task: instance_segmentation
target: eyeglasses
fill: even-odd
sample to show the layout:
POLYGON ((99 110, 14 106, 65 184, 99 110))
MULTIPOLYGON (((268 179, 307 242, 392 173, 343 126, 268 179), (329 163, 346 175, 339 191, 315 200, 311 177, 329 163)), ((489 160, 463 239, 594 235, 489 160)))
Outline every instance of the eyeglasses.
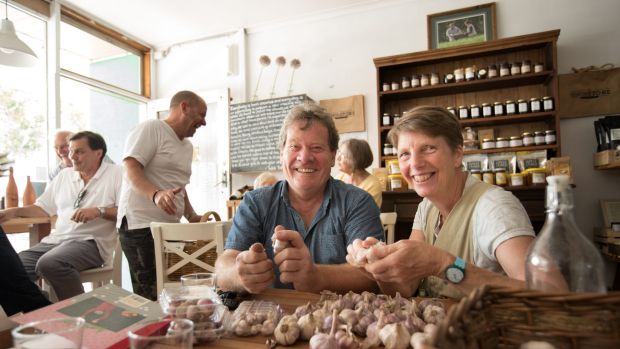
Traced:
POLYGON ((86 189, 84 188, 82 188, 79 192, 73 206, 75 208, 79 208, 81 203, 86 194, 86 189))

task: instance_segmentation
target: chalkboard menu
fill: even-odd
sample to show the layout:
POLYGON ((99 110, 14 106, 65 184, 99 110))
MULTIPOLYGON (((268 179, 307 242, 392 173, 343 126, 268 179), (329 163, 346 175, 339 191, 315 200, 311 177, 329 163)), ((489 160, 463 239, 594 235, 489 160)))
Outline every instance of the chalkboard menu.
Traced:
POLYGON ((285 97, 230 105, 230 160, 232 172, 273 171, 281 169, 278 141, 280 128, 284 119, 292 107, 309 99, 305 94, 285 97))

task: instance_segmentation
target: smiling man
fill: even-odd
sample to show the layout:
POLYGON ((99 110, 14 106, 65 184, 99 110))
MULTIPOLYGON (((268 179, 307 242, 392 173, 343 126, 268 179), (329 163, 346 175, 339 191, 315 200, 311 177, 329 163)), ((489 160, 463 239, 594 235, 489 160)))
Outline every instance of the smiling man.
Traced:
POLYGON ((293 108, 285 119, 280 132, 280 157, 285 178, 272 186, 262 188, 246 193, 235 215, 232 227, 228 235, 224 253, 217 260, 218 285, 224 289, 254 293, 259 293, 270 287, 291 287, 298 290, 317 293, 325 289, 342 292, 348 291, 375 290, 376 282, 362 276, 361 271, 346 264, 347 246, 355 240, 368 237, 383 238, 383 231, 379 217, 379 210, 370 195, 361 189, 333 179, 329 173, 334 165, 339 137, 332 118, 322 109, 314 104, 304 104, 293 108), (289 246, 275 254, 273 238, 289 246))
POLYGON ((117 226, 119 230, 122 247, 129 264, 134 293, 156 301, 156 277, 154 247, 150 229, 150 222, 179 222, 183 215, 191 222, 197 222, 201 218, 194 212, 184 187, 190 182, 193 145, 187 138, 193 136, 198 128, 206 125, 207 106, 203 99, 192 91, 180 91, 173 96, 170 103, 170 115, 164 120, 149 120, 138 125, 127 137, 123 158, 123 165, 125 169, 117 226))
POLYGON ((69 141, 69 156, 74 166, 62 170, 33 205, 0 211, 0 222, 16 217, 41 217, 58 216, 54 230, 38 244, 27 250, 20 252, 19 256, 29 277, 33 280, 42 277, 51 284, 59 300, 69 298, 84 292, 79 273, 83 270, 99 267, 110 258, 115 247, 117 235, 115 225, 117 209, 122 179, 122 172, 120 166, 109 164, 102 161, 107 149, 104 139, 96 133, 83 131, 72 136, 69 141))

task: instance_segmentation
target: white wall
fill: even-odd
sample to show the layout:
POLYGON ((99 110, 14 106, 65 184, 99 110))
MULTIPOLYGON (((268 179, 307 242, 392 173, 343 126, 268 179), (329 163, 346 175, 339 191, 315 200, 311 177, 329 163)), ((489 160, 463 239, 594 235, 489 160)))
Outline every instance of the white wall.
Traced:
MULTIPOLYGON (((214 87, 230 86, 233 102, 242 102, 246 96, 252 95, 260 71, 259 56, 265 54, 271 57, 281 56, 301 59, 301 67, 295 74, 293 88, 296 93, 305 93, 315 100, 336 98, 359 94, 365 95, 366 125, 367 132, 357 133, 353 136, 367 139, 377 158, 381 150, 377 149, 377 110, 375 70, 372 59, 376 57, 427 50, 427 14, 485 3, 479 0, 448 1, 402 0, 385 1, 369 2, 363 6, 305 20, 257 28, 248 28, 246 63, 248 81, 244 86, 239 77, 225 77, 226 60, 222 54, 227 40, 217 39, 212 42, 202 42, 175 48, 168 57, 157 62, 157 92, 160 96, 169 95, 182 88, 198 90, 214 87)), ((614 24, 620 11, 620 1, 614 0, 584 1, 580 0, 497 0, 497 31, 500 38, 561 28, 558 46, 559 73, 566 73, 573 67, 611 63, 620 66, 620 47, 618 40, 620 29, 614 24)), ((592 153, 595 149, 595 140, 592 122, 594 118, 561 121, 562 153, 571 157, 576 181, 577 221, 584 232, 591 232, 593 226, 600 225, 599 198, 620 198, 620 171, 596 171, 592 169, 592 153)), ((264 71, 260 83, 259 98, 267 98, 272 87, 275 71, 275 62, 264 71)), ((277 96, 285 95, 288 86, 291 70, 288 66, 280 71, 276 87, 277 96)), ((255 174, 234 176, 233 189, 251 183, 255 174)))

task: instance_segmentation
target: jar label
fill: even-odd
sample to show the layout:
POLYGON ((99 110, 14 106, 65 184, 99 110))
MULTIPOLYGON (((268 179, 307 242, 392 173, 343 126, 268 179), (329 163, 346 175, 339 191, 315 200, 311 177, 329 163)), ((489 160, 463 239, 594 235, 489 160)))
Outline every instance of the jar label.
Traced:
POLYGON ((462 119, 466 119, 468 117, 468 113, 467 109, 459 109, 459 117, 462 119))
POLYGON ((545 182, 545 173, 541 172, 542 173, 533 172, 532 175, 532 183, 535 184, 544 184, 545 182))
POLYGON ((544 108, 546 111, 551 110, 553 110, 553 101, 549 99, 550 100, 544 100, 544 108))
POLYGON ((390 167, 390 173, 393 174, 397 174, 401 173, 400 170, 399 165, 397 164, 391 164, 390 167))
POLYGON ((487 106, 483 107, 483 115, 486 116, 490 116, 491 114, 491 107, 487 106))
POLYGON ((508 104, 506 105, 507 113, 512 114, 516 113, 515 112, 515 105, 513 104, 508 104))
POLYGON ((531 108, 532 112, 536 112, 540 111, 540 104, 539 102, 535 102, 531 104, 531 108))
POLYGON ((521 186, 524 184, 523 181, 523 176, 521 175, 514 175, 512 176, 511 177, 511 185, 514 186, 521 186))
POLYGON ((400 179, 394 178, 392 179, 391 180, 391 188, 393 189, 397 189, 402 188, 402 181, 400 179))
POLYGON ((472 108, 470 112, 472 118, 479 117, 479 109, 477 108, 472 108))
POLYGON ((518 108, 519 113, 527 113, 527 103, 519 103, 518 108))
POLYGON ((503 113, 503 106, 499 105, 494 107, 494 113, 497 115, 502 115, 503 113))

